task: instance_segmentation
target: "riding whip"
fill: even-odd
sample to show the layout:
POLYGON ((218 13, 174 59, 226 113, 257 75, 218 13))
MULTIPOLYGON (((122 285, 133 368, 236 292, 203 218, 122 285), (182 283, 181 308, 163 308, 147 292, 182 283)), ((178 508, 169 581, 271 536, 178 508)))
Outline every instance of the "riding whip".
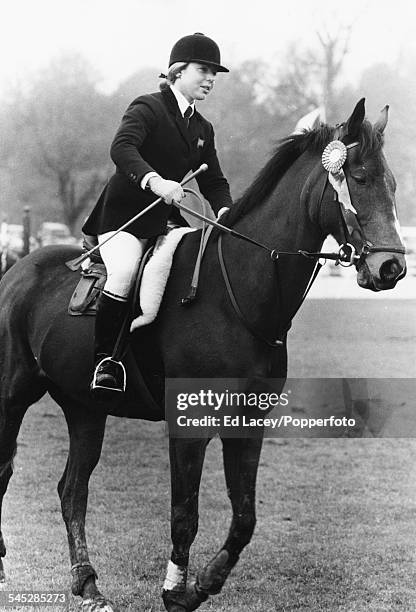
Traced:
MULTIPOLYGON (((192 216, 197 218, 214 227, 225 233, 238 238, 272 252, 272 254, 275 253, 272 249, 269 249, 266 245, 262 244, 255 240, 233 229, 223 225, 214 220, 183 205, 175 202, 173 205, 192 216)), ((272 258, 277 259, 273 254, 272 258)))
MULTIPOLYGON (((93 253, 119 233, 124 230, 130 225, 163 201, 163 197, 159 197, 152 203, 129 220, 120 227, 110 236, 100 244, 98 244, 77 258, 66 262, 67 267, 75 272, 85 260, 93 253)), ((180 183, 182 186, 186 184, 202 172, 206 171, 208 169, 208 165, 204 163, 193 173, 183 179, 180 183)))

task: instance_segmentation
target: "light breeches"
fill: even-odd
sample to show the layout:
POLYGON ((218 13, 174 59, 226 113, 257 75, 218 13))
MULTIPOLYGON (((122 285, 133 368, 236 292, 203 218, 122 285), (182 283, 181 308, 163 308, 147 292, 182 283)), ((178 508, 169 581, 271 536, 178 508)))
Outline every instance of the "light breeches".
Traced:
MULTIPOLYGON (((144 251, 147 240, 138 238, 126 232, 120 232, 100 248, 100 252, 106 268, 107 274, 107 279, 103 290, 112 297, 123 300, 127 298, 134 278, 144 251)), ((100 245, 111 235, 116 233, 112 231, 98 236, 98 241, 100 245)))

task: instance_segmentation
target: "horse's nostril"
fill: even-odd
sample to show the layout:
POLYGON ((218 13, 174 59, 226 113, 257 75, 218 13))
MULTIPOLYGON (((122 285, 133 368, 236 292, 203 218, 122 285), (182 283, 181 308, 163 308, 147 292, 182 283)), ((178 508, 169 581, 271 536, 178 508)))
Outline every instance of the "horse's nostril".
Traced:
POLYGON ((397 259, 392 259, 383 263, 380 268, 380 277, 383 282, 390 282, 396 279, 402 272, 402 268, 400 264, 397 259))

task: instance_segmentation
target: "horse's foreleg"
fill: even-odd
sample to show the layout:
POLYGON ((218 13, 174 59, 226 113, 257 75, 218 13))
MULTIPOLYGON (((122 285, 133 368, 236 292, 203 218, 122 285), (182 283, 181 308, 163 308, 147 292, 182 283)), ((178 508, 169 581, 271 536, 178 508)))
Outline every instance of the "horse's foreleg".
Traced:
POLYGON ((219 593, 231 570, 237 562, 240 554, 244 547, 250 542, 255 526, 255 498, 256 478, 262 443, 262 438, 247 439, 223 439, 223 447, 224 467, 228 494, 231 501, 233 514, 232 521, 228 536, 223 546, 215 556, 198 574, 195 588, 197 592, 207 595, 219 593))
MULTIPOLYGON (((163 599, 166 609, 170 612, 181 612, 192 609, 184 600, 186 590, 187 572, 189 557, 189 551, 198 530, 198 498, 202 469, 208 440, 194 439, 172 439, 170 441, 171 493, 171 535, 173 547, 163 588, 163 599)), ((206 598, 205 595, 198 604, 206 598)))
POLYGON ((93 412, 83 409, 65 406, 64 411, 68 426, 70 438, 70 447, 66 467, 58 486, 58 491, 61 502, 62 514, 67 531, 72 569, 72 591, 74 595, 83 597, 85 603, 91 602, 91 606, 83 606, 87 610, 113 610, 99 592, 95 583, 97 575, 89 559, 85 533, 85 520, 87 505, 89 479, 100 458, 105 427, 106 415, 93 412))

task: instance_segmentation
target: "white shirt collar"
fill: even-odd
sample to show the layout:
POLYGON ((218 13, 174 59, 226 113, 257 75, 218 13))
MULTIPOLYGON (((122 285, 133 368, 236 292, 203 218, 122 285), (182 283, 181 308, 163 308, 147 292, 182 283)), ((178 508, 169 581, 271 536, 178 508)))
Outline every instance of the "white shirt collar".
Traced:
POLYGON ((173 85, 170 86, 170 87, 178 103, 179 108, 182 115, 183 117, 186 110, 190 105, 192 109, 192 115, 195 111, 195 102, 191 103, 187 100, 185 96, 173 85))

